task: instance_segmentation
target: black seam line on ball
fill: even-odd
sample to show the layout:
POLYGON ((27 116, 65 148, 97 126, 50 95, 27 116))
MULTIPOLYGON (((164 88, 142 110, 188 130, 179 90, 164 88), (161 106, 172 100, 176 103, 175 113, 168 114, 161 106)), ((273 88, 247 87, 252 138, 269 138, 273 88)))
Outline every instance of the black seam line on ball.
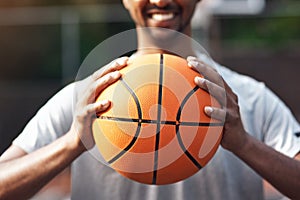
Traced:
POLYGON ((133 98, 136 104, 138 113, 138 118, 140 119, 144 118, 142 116, 142 111, 140 103, 138 98, 135 93, 130 87, 124 80, 123 78, 120 78, 121 83, 123 84, 133 98))
MULTIPOLYGON (((201 169, 202 167, 199 162, 195 159, 187 149, 184 144, 180 135, 180 126, 178 123, 176 126, 176 134, 178 142, 182 150, 185 154, 192 162, 198 169, 201 169)), ((181 116, 183 107, 184 107, 188 100, 199 88, 200 87, 196 86, 186 95, 181 104, 177 112, 176 121, 180 121, 181 116)))
POLYGON ((162 99, 163 82, 164 64, 164 58, 163 54, 160 54, 160 59, 159 78, 159 85, 158 98, 158 102, 157 121, 158 121, 156 129, 155 148, 154 162, 153 171, 152 184, 156 184, 157 180, 157 176, 158 160, 158 153, 160 138, 160 125, 162 124, 158 123, 161 121, 161 117, 162 109, 161 111, 162 99))
POLYGON ((110 121, 129 122, 145 124, 155 124, 159 123, 163 125, 171 125, 190 126, 200 126, 198 127, 204 126, 202 127, 210 126, 215 127, 224 125, 223 123, 211 122, 185 122, 177 121, 165 120, 167 121, 162 120, 159 122, 158 120, 142 119, 128 118, 116 117, 104 116, 100 116, 96 118, 110 121))
POLYGON ((193 157, 185 147, 182 140, 180 136, 180 131, 179 129, 180 125, 176 125, 176 135, 180 146, 184 153, 192 162, 198 169, 201 169, 202 167, 200 163, 193 157))
POLYGON ((142 112, 139 100, 138 99, 138 98, 134 92, 122 78, 120 80, 121 82, 129 92, 130 94, 133 98, 135 102, 137 107, 139 120, 138 122, 138 126, 137 128, 134 136, 130 142, 124 149, 111 159, 107 162, 110 164, 111 164, 117 160, 127 152, 135 143, 136 142, 139 135, 140 134, 141 126, 142 112))
POLYGON ((182 110, 184 106, 187 102, 188 100, 199 88, 197 85, 196 87, 195 87, 189 92, 188 93, 183 100, 179 108, 178 109, 176 117, 176 121, 180 121, 182 110))
POLYGON ((130 143, 120 152, 110 160, 109 159, 108 163, 111 164, 117 160, 125 154, 135 143, 137 139, 139 134, 140 134, 141 127, 141 123, 138 123, 138 126, 136 130, 135 135, 132 139, 130 143))

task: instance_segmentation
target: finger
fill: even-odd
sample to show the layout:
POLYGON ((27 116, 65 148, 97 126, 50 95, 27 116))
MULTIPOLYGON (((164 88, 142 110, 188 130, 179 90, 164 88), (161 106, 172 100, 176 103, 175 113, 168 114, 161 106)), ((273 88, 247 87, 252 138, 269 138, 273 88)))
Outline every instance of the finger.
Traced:
POLYGON ((207 79, 219 85, 219 86, 223 86, 223 80, 222 78, 214 68, 207 64, 199 60, 198 60, 194 57, 189 57, 187 58, 188 64, 188 66, 192 68, 194 70, 198 72, 202 75, 207 79))
POLYGON ((190 56, 188 56, 187 59, 188 62, 193 61, 199 62, 202 63, 216 71, 214 64, 214 62, 206 56, 201 56, 201 58, 190 56))
POLYGON ((113 71, 115 72, 111 72, 105 75, 93 83, 93 84, 90 89, 90 93, 89 97, 90 101, 94 101, 100 94, 103 90, 116 81, 121 77, 121 75, 119 71, 113 71))
POLYGON ((194 70, 198 71, 197 64, 201 64, 206 66, 215 71, 217 70, 211 65, 204 61, 192 56, 188 56, 190 57, 187 57, 188 65, 194 69, 194 70), (193 65, 194 64, 196 65, 193 65))
POLYGON ((208 92, 208 93, 216 98, 222 106, 225 106, 226 104, 226 93, 225 89, 219 86, 204 78, 200 77, 195 77, 195 78, 194 82, 201 88, 208 92))
POLYGON ((94 81, 109 73, 115 71, 119 70, 126 66, 128 62, 129 58, 127 57, 121 57, 111 62, 102 68, 93 73, 92 77, 94 81))
POLYGON ((90 104, 87 106, 86 107, 86 115, 89 116, 95 115, 95 116, 100 113, 105 111, 105 110, 109 108, 110 104, 110 101, 106 100, 101 100, 103 101, 100 101, 90 104))
POLYGON ((211 107, 209 106, 205 106, 204 111, 209 117, 213 118, 222 122, 225 122, 226 112, 226 111, 220 108, 211 107))
POLYGON ((84 94, 82 100, 83 102, 90 103, 94 102, 99 95, 101 91, 102 91, 111 84, 118 80, 121 76, 120 72, 119 71, 115 71, 109 73, 95 81, 94 81, 85 89, 84 94))
POLYGON ((213 81, 213 82, 220 83, 222 82, 220 76, 216 70, 205 63, 198 60, 192 60, 188 61, 188 66, 190 67, 194 70, 198 72, 204 76, 205 77, 213 81))
POLYGON ((96 102, 94 105, 96 114, 98 115, 106 110, 110 107, 111 103, 110 101, 106 100, 101 100, 103 101, 96 102))

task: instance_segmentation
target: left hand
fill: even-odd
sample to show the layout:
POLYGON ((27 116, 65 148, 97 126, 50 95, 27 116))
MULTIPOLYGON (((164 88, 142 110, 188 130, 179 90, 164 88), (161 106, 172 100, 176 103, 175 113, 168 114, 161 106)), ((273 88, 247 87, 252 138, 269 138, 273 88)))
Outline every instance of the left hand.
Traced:
POLYGON ((81 81, 77 83, 75 91, 77 96, 77 100, 74 109, 74 113, 73 122, 70 131, 71 133, 75 134, 75 138, 79 139, 81 141, 80 146, 86 148, 83 150, 91 149, 95 144, 94 138, 92 132, 92 127, 93 123, 97 117, 97 115, 103 112, 109 108, 111 102, 108 100, 97 101, 97 97, 101 94, 103 90, 113 83, 121 78, 119 70, 126 66, 127 66, 128 57, 123 57, 115 60, 103 67, 98 70, 88 77, 81 81))
POLYGON ((204 62, 194 57, 188 57, 187 60, 190 67, 201 74, 204 78, 199 77, 195 77, 195 83, 201 88, 208 92, 218 100, 221 105, 221 108, 206 106, 203 111, 209 116, 216 119, 224 122, 223 137, 221 143, 222 147, 228 150, 233 152, 237 151, 245 145, 247 139, 246 134, 247 134, 243 126, 241 119, 238 102, 238 97, 231 89, 221 76, 215 69, 204 62))

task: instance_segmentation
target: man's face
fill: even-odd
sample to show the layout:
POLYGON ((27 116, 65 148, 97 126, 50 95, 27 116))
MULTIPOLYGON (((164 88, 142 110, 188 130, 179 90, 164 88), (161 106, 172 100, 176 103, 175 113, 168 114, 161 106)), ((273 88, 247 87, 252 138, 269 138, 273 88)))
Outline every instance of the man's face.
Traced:
POLYGON ((123 0, 124 5, 128 10, 130 12, 131 16, 136 24, 136 28, 146 27, 165 28, 184 33, 189 35, 191 19, 196 5, 199 0, 123 0))

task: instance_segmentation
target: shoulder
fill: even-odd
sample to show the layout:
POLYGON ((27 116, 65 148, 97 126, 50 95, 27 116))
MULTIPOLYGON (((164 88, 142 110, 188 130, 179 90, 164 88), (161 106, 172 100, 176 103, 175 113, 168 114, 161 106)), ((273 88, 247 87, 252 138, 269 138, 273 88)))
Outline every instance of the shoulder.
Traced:
POLYGON ((73 110, 73 104, 74 90, 75 84, 73 83, 66 86, 58 92, 44 104, 27 124, 21 133, 13 142, 14 145, 19 147, 26 152, 31 152, 39 148, 48 144, 53 141, 67 132, 70 127, 72 122, 73 110))
POLYGON ((246 110, 247 112, 252 114, 256 113, 262 116, 268 113, 272 113, 279 103, 284 105, 280 109, 286 110, 287 108, 277 95, 266 86, 264 82, 258 81, 253 78, 246 75, 240 74, 216 63, 216 68, 226 82, 235 94, 237 95, 239 100, 239 104, 242 108, 242 110, 246 110))
POLYGON ((229 69, 229 68, 216 64, 216 66, 217 70, 226 82, 237 95, 239 96, 240 94, 246 96, 255 96, 260 95, 268 90, 268 89, 264 83, 256 80, 253 78, 246 75, 240 74, 236 72, 229 69))
POLYGON ((199 58, 207 64, 212 67, 215 68, 229 86, 238 97, 242 97, 257 96, 262 93, 263 93, 267 90, 268 90, 264 83, 256 80, 254 78, 235 72, 224 66, 223 66, 216 62, 205 54, 199 53, 197 55, 198 59, 199 58))
POLYGON ((74 94, 75 88, 75 83, 71 83, 67 85, 60 90, 51 98, 50 98, 48 102, 52 100, 60 101, 64 102, 66 99, 67 98, 72 98, 74 94))

